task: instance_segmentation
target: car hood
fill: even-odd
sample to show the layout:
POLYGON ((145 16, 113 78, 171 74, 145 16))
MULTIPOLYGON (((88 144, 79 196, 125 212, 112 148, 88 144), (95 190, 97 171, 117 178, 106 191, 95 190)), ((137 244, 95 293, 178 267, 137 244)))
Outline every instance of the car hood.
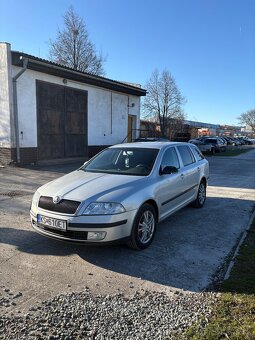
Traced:
POLYGON ((62 199, 67 199, 79 201, 83 201, 87 200, 91 201, 95 200, 100 201, 113 201, 117 202, 124 199, 128 193, 137 191, 139 186, 143 187, 142 181, 146 181, 146 177, 136 176, 132 176, 112 174, 98 173, 86 172, 82 170, 77 170, 44 185, 38 189, 40 195, 49 196, 51 197, 58 196, 62 199))

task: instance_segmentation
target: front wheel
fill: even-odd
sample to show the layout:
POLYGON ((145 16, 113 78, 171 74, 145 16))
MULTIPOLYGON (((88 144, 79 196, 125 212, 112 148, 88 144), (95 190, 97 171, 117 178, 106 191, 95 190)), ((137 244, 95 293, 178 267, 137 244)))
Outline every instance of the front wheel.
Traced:
POLYGON ((130 248, 138 250, 146 249, 152 242, 155 234, 157 221, 155 209, 149 204, 145 203, 138 211, 134 220, 134 221, 130 238, 127 244, 130 248))
POLYGON ((198 208, 202 208, 205 202, 206 198, 206 186, 205 181, 202 180, 199 185, 198 191, 196 199, 192 204, 193 207, 198 208))

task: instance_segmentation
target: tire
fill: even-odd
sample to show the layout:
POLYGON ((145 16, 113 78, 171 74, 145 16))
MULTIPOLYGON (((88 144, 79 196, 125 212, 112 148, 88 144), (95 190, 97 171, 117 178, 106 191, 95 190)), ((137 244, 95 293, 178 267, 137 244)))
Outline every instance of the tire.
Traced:
POLYGON ((156 229, 157 219, 155 209, 150 204, 145 203, 138 211, 134 220, 130 238, 128 242, 127 241, 127 246, 133 249, 138 250, 142 250, 147 248, 152 242, 155 235, 156 229))
POLYGON ((193 203, 192 201, 192 206, 196 208, 202 208, 204 205, 206 198, 206 185, 205 180, 202 180, 199 185, 197 196, 195 201, 193 203))

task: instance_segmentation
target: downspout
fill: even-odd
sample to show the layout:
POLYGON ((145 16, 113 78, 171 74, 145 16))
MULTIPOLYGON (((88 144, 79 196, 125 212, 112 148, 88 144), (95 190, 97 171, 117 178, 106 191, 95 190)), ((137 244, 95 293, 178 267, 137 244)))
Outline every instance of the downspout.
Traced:
POLYGON ((20 152, 19 133, 18 113, 17 93, 17 79, 25 72, 27 68, 28 60, 26 57, 24 60, 23 58, 23 67, 17 74, 17 75, 13 77, 12 82, 13 80, 13 97, 14 117, 14 123, 15 131, 16 149, 16 153, 17 163, 20 163, 20 152))
POLYGON ((111 136, 113 132, 113 100, 112 91, 111 93, 111 136))

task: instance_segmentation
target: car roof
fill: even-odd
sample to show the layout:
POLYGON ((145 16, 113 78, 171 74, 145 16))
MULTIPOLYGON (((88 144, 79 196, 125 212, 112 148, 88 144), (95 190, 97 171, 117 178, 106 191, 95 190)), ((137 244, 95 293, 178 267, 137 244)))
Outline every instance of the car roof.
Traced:
POLYGON ((191 146, 190 145, 190 143, 182 142, 161 142, 155 141, 157 142, 141 142, 127 143, 119 144, 111 146, 111 148, 137 148, 160 149, 164 148, 168 146, 187 145, 191 146))

